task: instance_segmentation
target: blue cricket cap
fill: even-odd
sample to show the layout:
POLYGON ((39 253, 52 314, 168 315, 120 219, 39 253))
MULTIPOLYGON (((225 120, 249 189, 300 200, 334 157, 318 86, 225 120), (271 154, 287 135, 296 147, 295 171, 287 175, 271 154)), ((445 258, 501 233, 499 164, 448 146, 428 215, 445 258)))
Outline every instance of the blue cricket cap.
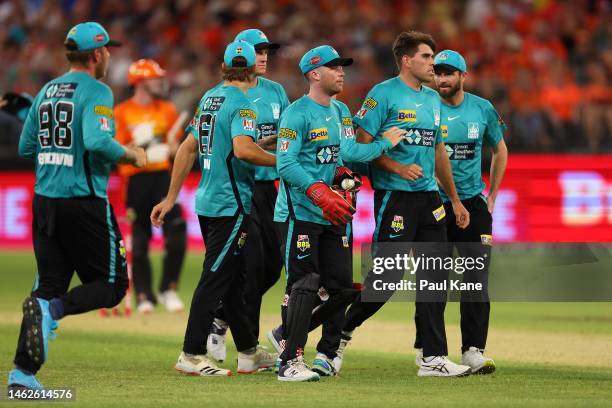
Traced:
POLYGON ((299 65, 300 70, 304 74, 312 70, 321 66, 326 66, 330 67, 337 66, 350 66, 353 62, 353 58, 341 58, 337 51, 332 47, 328 45, 323 45, 312 49, 305 53, 301 59, 299 65))
POLYGON ((467 72, 467 66, 464 58, 458 52, 451 50, 444 50, 437 54, 434 59, 434 69, 437 67, 445 67, 462 72, 467 72))
POLYGON ((94 22, 85 22, 77 25, 70 29, 66 37, 65 47, 71 51, 88 51, 105 46, 121 46, 121 43, 110 39, 108 32, 98 23, 94 22))
POLYGON ((257 29, 248 29, 241 32, 235 37, 234 41, 245 41, 253 45, 256 51, 267 49, 278 49, 281 45, 277 43, 270 42, 265 34, 261 30, 257 29))
POLYGON ((254 47, 249 43, 245 41, 234 41, 227 46, 224 55, 224 62, 225 66, 229 68, 246 67, 250 67, 255 65, 256 57, 256 53, 254 47), (238 60, 236 60, 236 57, 243 57, 246 61, 246 65, 238 60))

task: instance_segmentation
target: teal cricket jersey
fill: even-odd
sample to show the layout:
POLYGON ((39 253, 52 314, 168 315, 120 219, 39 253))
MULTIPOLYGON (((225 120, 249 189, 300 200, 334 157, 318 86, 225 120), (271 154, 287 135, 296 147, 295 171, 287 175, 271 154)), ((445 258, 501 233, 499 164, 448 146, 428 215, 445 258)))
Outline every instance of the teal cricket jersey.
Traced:
POLYGON ((118 161, 125 153, 124 149, 114 138, 115 129, 113 117, 113 97, 111 89, 85 72, 68 72, 46 84, 37 95, 25 121, 19 143, 19 156, 35 159, 36 180, 34 190, 36 194, 52 198, 65 198, 93 196, 107 199, 107 185, 112 163, 118 161))
POLYGON ((423 168, 423 176, 415 181, 408 181, 396 174, 385 171, 375 166, 371 166, 372 185, 374 189, 394 191, 437 191, 438 187, 434 177, 435 169, 435 145, 442 142, 439 126, 440 108, 441 100, 437 92, 423 85, 419 92, 407 86, 398 76, 375 85, 369 93, 363 105, 354 118, 356 125, 371 135, 377 140, 381 139, 384 132, 394 126, 407 130, 407 138, 386 154, 391 158, 401 164, 417 164, 423 168))
POLYGON ((286 221, 288 216, 300 220, 327 225, 331 224, 323 217, 321 209, 314 205, 305 194, 306 189, 317 181, 322 181, 331 186, 335 175, 336 168, 342 165, 343 161, 370 161, 392 147, 392 143, 384 139, 378 140, 371 144, 358 144, 355 139, 351 115, 347 105, 332 98, 330 106, 322 106, 306 95, 289 105, 282 115, 277 146, 277 168, 281 181, 278 197, 276 202, 274 220, 278 222, 286 221))
MULTIPOLYGON (((506 126, 491 103, 487 100, 466 92, 463 102, 457 106, 451 106, 442 102, 441 109, 441 133, 451 164, 454 182, 460 199, 464 200, 475 196, 481 193, 486 187, 481 175, 481 162, 483 142, 490 146, 496 146, 502 139, 506 126)), ((450 199, 440 190, 442 200, 446 202, 450 199)))
MULTIPOLYGON (((257 86, 248 89, 246 94, 248 99, 255 105, 257 114, 257 140, 266 137, 277 134, 281 113, 286 109, 289 104, 289 100, 283 87, 278 83, 259 76, 257 86)), ((255 166, 255 181, 269 181, 278 179, 278 174, 275 167, 255 166)))
POLYGON ((252 191, 254 180, 254 166, 235 158, 233 152, 233 138, 240 136, 248 136, 255 139, 257 132, 255 107, 238 87, 221 85, 207 91, 201 99, 192 122, 186 129, 199 143, 199 159, 202 175, 196 191, 196 214, 210 217, 233 216, 239 213, 250 214, 252 191))

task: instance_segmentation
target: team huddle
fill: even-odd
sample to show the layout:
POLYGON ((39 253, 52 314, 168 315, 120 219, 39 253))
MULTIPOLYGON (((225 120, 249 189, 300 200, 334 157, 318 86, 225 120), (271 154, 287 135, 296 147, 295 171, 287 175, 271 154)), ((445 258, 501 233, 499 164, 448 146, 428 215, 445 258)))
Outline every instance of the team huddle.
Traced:
MULTIPOLYGON (((127 188, 129 207, 136 209, 131 227, 140 246, 137 288, 140 312, 151 311, 155 300, 150 287, 150 266, 146 257, 152 226, 163 226, 167 250, 171 249, 157 300, 173 311, 183 307, 175 291, 185 249, 185 225, 177 202, 180 190, 197 158, 202 174, 194 202, 206 251, 201 276, 193 295, 182 349, 175 367, 181 373, 206 377, 231 375, 231 371, 217 365, 226 359, 225 334, 229 327, 238 352, 237 372, 246 374, 274 368, 280 381, 314 381, 340 373, 347 348, 358 327, 381 308, 387 299, 366 300, 375 276, 371 271, 363 283, 353 283, 352 221, 363 174, 368 175, 374 190, 374 248, 391 248, 382 243, 472 242, 470 255, 490 257, 492 238, 492 213, 507 162, 507 150, 502 136, 506 127, 489 101, 462 90, 468 68, 462 55, 449 49, 438 53, 432 36, 414 31, 400 33, 391 48, 400 74, 373 87, 354 116, 335 96, 343 90, 345 71, 354 62, 326 44, 305 52, 298 65, 308 85, 308 93, 290 104, 282 85, 265 78, 269 51, 280 48, 257 29, 244 30, 227 46, 221 66, 222 82, 205 92, 179 146, 176 129, 152 144, 152 130, 137 125, 121 131, 119 110, 114 111, 112 91, 100 81, 108 69, 109 47, 118 45, 98 23, 86 22, 71 28, 64 43, 71 70, 46 84, 34 100, 20 139, 19 154, 36 160, 36 177, 33 224, 34 246, 38 270, 37 283, 23 305, 24 314, 14 364, 7 383, 10 387, 43 389, 35 375, 48 358, 48 344, 63 317, 118 304, 127 290, 127 260, 122 238, 106 193, 111 164, 120 162, 134 170, 147 166, 155 171, 127 188), (261 298, 276 283, 284 267, 287 280, 278 326, 266 334, 276 353, 269 352, 258 343, 261 298), (309 332, 321 325, 322 333, 312 365, 305 363, 303 354, 309 332), (481 174, 482 151, 485 144, 492 150, 489 196, 482 195, 485 187, 481 174), (128 146, 115 141, 115 118, 118 134, 131 133, 128 146), (83 284, 67 290, 75 270, 83 284), (438 91, 423 85, 435 81, 438 91)), ((441 291, 432 299, 417 298, 415 315, 418 376, 461 376, 495 371, 494 360, 484 356, 489 323, 490 305, 486 291, 476 299, 463 292, 461 302, 462 364, 449 361, 444 320, 447 293, 441 291)), ((152 79, 163 75, 163 70, 153 61, 141 61, 136 72, 149 72, 152 79)), ((135 96, 154 93, 144 74, 133 82, 135 96)), ((488 267, 464 276, 464 282, 486 282, 488 267)), ((162 134, 178 119, 173 111, 169 113, 162 134)))

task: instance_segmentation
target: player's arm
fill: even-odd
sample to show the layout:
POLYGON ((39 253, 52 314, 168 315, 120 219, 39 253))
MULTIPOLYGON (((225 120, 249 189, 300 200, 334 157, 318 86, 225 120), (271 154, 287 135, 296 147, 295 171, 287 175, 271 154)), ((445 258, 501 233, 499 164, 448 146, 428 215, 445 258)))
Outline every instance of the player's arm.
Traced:
POLYGON ((21 157, 32 159, 35 157, 38 143, 38 104, 35 100, 29 111, 22 129, 19 141, 18 152, 21 157))
POLYGON ((463 205, 457 193, 453 179, 451 165, 445 147, 444 143, 440 141, 435 148, 435 173, 438 181, 449 198, 451 202, 458 226, 463 229, 467 227, 470 221, 468 212, 463 205))
POLYGON ((258 140, 257 145, 262 149, 268 151, 276 151, 277 139, 278 138, 276 134, 274 134, 258 140))
POLYGON ((255 142, 251 136, 243 135, 234 136, 232 140, 235 157, 241 160, 246 161, 252 164, 261 166, 274 167, 276 164, 276 156, 264 150, 255 142))
POLYGON ((179 193, 186 178, 192 168, 195 161, 198 155, 198 143, 194 134, 194 137, 186 137, 179 147, 176 154, 172 170, 171 181, 166 198, 154 207, 151 213, 150 218, 153 225, 157 227, 162 225, 166 214, 175 206, 179 193))
POLYGON ((256 165, 272 167, 276 166, 276 159, 275 155, 267 152, 257 145, 255 141, 257 134, 256 114, 254 106, 250 106, 245 109, 236 109, 231 116, 231 134, 234 156, 239 159, 250 163, 256 165))
POLYGON ((485 116, 487 120, 487 125, 484 137, 484 142, 492 148, 493 152, 490 173, 490 182, 489 195, 487 201, 489 213, 493 213, 496 199, 505 171, 507 165, 508 155, 508 150, 504 140, 503 135, 506 129, 506 125, 495 109, 492 104, 488 103, 485 107, 485 116))
MULTIPOLYGON (((388 172, 394 173, 407 180, 414 181, 423 176, 421 167, 415 164, 402 164, 390 158, 389 156, 383 154, 371 162, 376 166, 388 172)), ((359 128, 357 132, 357 139, 359 143, 371 143, 375 140, 373 136, 364 130, 359 128)), ((399 134, 404 138, 405 131, 402 130, 396 127, 394 127, 385 132, 385 136, 389 132, 393 131, 394 133, 399 134)))
POLYGON ((143 167, 146 163, 146 155, 143 149, 124 146, 117 142, 113 137, 115 129, 113 113, 113 98, 111 90, 106 86, 102 86, 91 93, 90 97, 86 99, 83 108, 83 117, 82 122, 83 140, 85 149, 99 154, 111 162, 116 163, 125 163, 132 164, 138 167, 143 167))

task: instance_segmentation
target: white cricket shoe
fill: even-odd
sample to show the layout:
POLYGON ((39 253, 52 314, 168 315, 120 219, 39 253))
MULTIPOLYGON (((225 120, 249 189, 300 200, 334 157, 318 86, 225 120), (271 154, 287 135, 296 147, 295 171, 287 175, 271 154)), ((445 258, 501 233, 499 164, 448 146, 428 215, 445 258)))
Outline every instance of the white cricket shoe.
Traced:
POLYGON ((176 370, 184 374, 188 375, 208 377, 217 377, 232 376, 232 371, 218 367, 205 355, 188 355, 182 351, 175 366, 176 370))
POLYGON ((219 362, 223 362, 225 360, 227 353, 227 349, 225 340, 228 324, 221 319, 215 318, 211 327, 207 340, 207 355, 219 362))
POLYGON ((153 303, 148 300, 143 300, 138 303, 137 309, 137 313, 142 315, 146 315, 150 314, 154 311, 154 307, 153 303))
POLYGON ((292 382, 296 382, 319 381, 320 377, 316 372, 312 371, 308 365, 304 361, 302 355, 292 360, 287 361, 279 370, 277 378, 279 381, 292 382))
POLYGON ((158 303, 164 306, 168 312, 181 312, 184 308, 184 304, 178 296, 176 291, 170 289, 163 292, 158 295, 158 303))
POLYGON ((421 365, 422 360, 423 356, 423 349, 421 348, 417 348, 415 349, 416 353, 415 358, 415 363, 417 367, 420 367, 421 365))
POLYGON ((333 365, 337 375, 340 371, 342 366, 343 360, 343 354, 346 348, 351 342, 353 332, 342 331, 341 338, 338 349, 337 348, 336 355, 337 355, 333 360, 333 365))
POLYGON ((318 352, 314 360, 312 367, 312 371, 316 372, 321 376, 333 376, 337 375, 334 364, 332 359, 329 358, 323 353, 318 352))
POLYGON ((470 347, 467 351, 463 353, 461 363, 461 364, 471 367, 471 374, 489 374, 494 372, 496 368, 494 361, 490 358, 484 356, 484 350, 474 347, 470 347))
POLYGON ((469 366, 461 365, 456 364, 449 360, 447 356, 435 356, 433 357, 426 357, 422 359, 417 375, 421 377, 426 377, 430 376, 439 377, 458 377, 470 375, 471 369, 469 366))
POLYGON ((274 367, 279 354, 267 352, 261 345, 257 345, 255 353, 251 354, 247 354, 240 352, 238 354, 238 373, 251 373, 259 371, 261 369, 266 369, 274 367))

